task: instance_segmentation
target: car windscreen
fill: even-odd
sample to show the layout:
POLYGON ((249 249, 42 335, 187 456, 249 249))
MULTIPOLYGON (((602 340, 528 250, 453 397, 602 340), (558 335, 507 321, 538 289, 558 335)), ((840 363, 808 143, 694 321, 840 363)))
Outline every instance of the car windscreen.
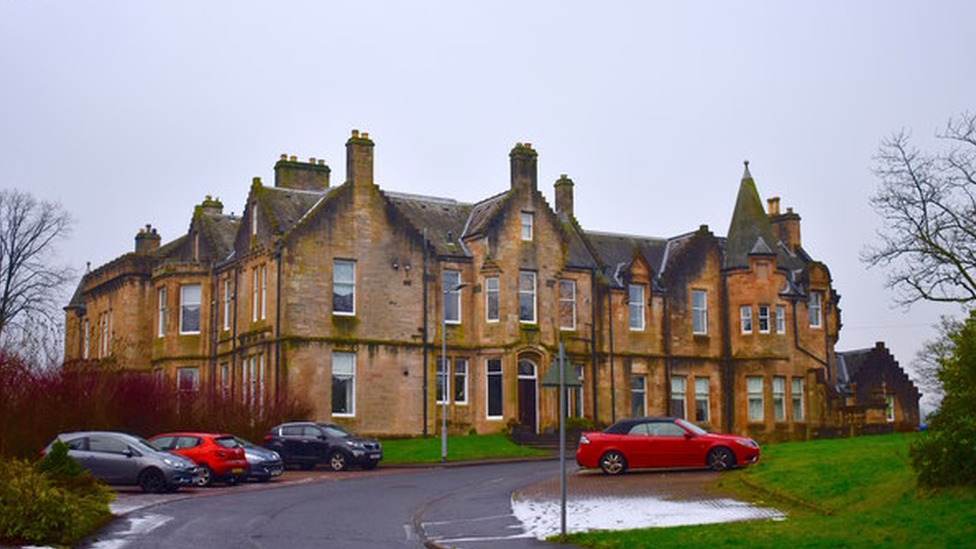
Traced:
POLYGON ((151 443, 144 439, 140 437, 134 437, 130 441, 130 445, 136 449, 140 451, 151 453, 160 451, 153 447, 151 443))
POLYGON ((236 448, 241 445, 232 437, 221 437, 219 438, 215 438, 214 441, 217 445, 227 448, 236 448))
POLYGON ((677 419, 676 423, 695 434, 696 435, 703 435, 709 432, 701 428, 694 424, 682 419, 677 419))

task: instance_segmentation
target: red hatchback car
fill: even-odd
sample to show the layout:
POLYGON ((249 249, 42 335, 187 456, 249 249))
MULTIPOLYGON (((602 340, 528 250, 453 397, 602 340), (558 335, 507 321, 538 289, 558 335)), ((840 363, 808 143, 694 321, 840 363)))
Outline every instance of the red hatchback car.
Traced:
POLYGON ((242 482, 247 478, 247 463, 243 447, 230 434, 221 434, 186 432, 161 434, 153 437, 148 442, 156 449, 182 455, 196 463, 201 469, 194 481, 197 486, 209 486, 215 481, 222 481, 232 484, 242 482))
POLYGON ((576 456, 577 463, 582 467, 594 468, 599 467, 607 474, 616 475, 624 472, 629 468, 667 467, 708 467, 717 471, 748 465, 757 461, 760 453, 759 445, 750 438, 731 435, 712 434, 683 419, 668 418, 623 419, 601 432, 586 432, 582 434, 576 456))

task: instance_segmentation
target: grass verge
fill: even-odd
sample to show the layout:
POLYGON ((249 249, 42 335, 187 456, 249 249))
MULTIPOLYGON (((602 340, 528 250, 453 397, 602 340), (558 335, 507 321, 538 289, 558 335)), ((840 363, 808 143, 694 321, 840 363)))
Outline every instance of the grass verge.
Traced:
POLYGON ((748 469, 723 476, 719 485, 743 499, 785 510, 790 517, 784 521, 761 521, 669 528, 654 528, 615 532, 598 532, 570 535, 569 542, 586 547, 642 549, 714 547, 789 548, 965 547, 976 543, 976 523, 973 512, 976 507, 976 488, 961 488, 932 492, 919 492, 908 458, 908 447, 916 435, 891 435, 777 444, 764 447, 760 463, 748 469))
MULTIPOLYGON (((502 434, 490 435, 448 436, 448 461, 460 461, 539 456, 549 455, 547 452, 516 445, 502 434)), ((382 440, 383 464, 434 463, 441 461, 441 439, 437 437, 394 439, 382 440)))

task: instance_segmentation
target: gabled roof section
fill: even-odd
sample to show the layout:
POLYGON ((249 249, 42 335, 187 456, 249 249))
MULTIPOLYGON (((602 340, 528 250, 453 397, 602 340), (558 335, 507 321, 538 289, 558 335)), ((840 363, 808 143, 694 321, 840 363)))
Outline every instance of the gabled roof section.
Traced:
POLYGON ((471 256, 460 241, 473 207, 469 204, 450 199, 384 191, 385 195, 390 202, 420 234, 426 229, 428 241, 438 255, 471 256))
POLYGON ((772 256, 777 255, 770 247, 761 236, 757 238, 756 242, 751 250, 750 249, 749 255, 772 256))
POLYGON ((218 261, 225 259, 232 251, 235 237, 240 225, 240 217, 221 214, 209 214, 205 213, 198 216, 195 221, 201 234, 208 242, 212 255, 211 259, 218 261))
POLYGON ((764 209, 753 179, 749 170, 747 160, 745 167, 728 233, 725 260, 725 268, 748 267, 748 256, 760 238, 766 242, 768 248, 770 243, 776 243, 768 217, 764 209))
MULTIPOLYGON (((604 273, 614 287, 623 287, 623 281, 620 275, 622 270, 630 265, 636 254, 640 255, 647 265, 654 269, 662 263, 668 243, 667 239, 588 231, 586 235, 594 250, 604 265, 604 273)), ((660 272, 653 272, 651 276, 652 280, 660 272)))
POLYGON ((336 189, 330 188, 324 191, 313 191, 276 187, 262 187, 261 191, 257 193, 257 199, 264 207, 272 232, 281 235, 290 229, 325 196, 336 189))
POLYGON ((511 189, 483 200, 473 205, 466 225, 463 231, 462 237, 466 238, 470 236, 474 236, 482 234, 487 226, 490 222, 502 208, 506 200, 511 195, 511 189))

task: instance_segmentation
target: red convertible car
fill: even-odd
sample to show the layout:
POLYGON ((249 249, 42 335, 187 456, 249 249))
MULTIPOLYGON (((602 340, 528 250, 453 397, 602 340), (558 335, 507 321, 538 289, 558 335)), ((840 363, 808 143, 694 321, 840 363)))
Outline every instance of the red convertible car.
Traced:
POLYGON ((629 468, 670 467, 707 467, 719 471, 754 463, 758 460, 760 449, 755 441, 746 437, 710 433, 682 418, 653 418, 623 419, 601 432, 586 432, 582 434, 576 456, 577 463, 584 468, 601 468, 604 473, 614 475, 622 473, 629 468))

